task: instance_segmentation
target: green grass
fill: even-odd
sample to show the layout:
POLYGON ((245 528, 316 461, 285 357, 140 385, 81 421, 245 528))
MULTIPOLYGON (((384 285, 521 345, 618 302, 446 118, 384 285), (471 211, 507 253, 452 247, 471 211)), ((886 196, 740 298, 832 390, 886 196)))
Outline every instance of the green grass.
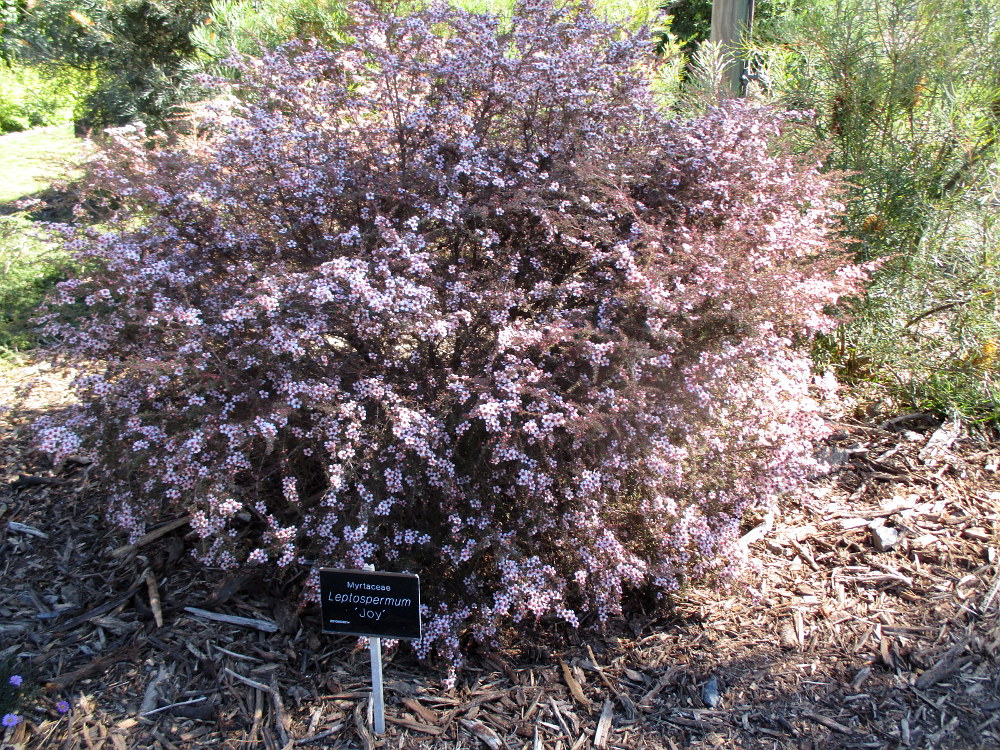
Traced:
MULTIPOLYGON (((35 336, 31 322, 45 293, 62 275, 67 257, 54 241, 40 232, 40 228, 21 213, 0 216, 0 360, 6 360, 35 346, 35 336)), ((0 136, 0 206, 34 194, 52 185, 54 181, 73 176, 73 171, 84 155, 84 143, 73 136, 71 124, 47 127, 0 136)))
POLYGON ((9 358, 35 346, 35 335, 31 321, 48 289, 62 277, 66 259, 64 254, 52 240, 39 234, 32 222, 20 215, 0 217, 0 360, 9 358))
POLYGON ((20 199, 50 186, 53 181, 72 176, 74 169, 83 158, 85 146, 83 141, 74 137, 72 123, 60 124, 0 136, 0 204, 20 199))

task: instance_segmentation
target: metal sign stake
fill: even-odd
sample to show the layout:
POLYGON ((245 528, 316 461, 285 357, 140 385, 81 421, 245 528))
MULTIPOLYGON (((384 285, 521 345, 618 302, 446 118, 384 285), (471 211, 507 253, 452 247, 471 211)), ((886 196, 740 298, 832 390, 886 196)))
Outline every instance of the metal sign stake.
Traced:
POLYGON ((382 735, 385 731, 384 702, 382 672, 381 645, 381 638, 377 637, 369 637, 372 684, 373 718, 374 730, 377 735, 382 735))
MULTIPOLYGON (((373 726, 376 735, 381 735, 385 733, 384 701, 382 670, 381 637, 370 637, 369 642, 372 685, 373 726)), ((370 564, 365 566, 365 570, 374 571, 374 566, 370 564)))

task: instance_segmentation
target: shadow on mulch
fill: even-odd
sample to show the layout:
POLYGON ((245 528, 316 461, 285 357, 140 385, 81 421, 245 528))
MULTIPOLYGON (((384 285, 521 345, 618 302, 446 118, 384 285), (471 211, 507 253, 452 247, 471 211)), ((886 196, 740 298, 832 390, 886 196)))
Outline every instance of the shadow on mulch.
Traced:
POLYGON ((561 634, 542 627, 512 637, 506 649, 474 651, 453 689, 442 688, 443 671, 417 661, 405 647, 386 652, 387 733, 374 738, 369 727, 369 653, 354 639, 321 635, 317 608, 297 606, 297 579, 199 568, 191 559, 192 533, 182 524, 144 544, 130 545, 101 519, 103 497, 92 466, 83 460, 55 469, 27 450, 24 417, 9 417, 0 433, 0 455, 8 459, 0 489, 0 655, 13 654, 43 689, 4 741, 15 748, 126 748, 552 748, 993 748, 1000 747, 1000 625, 997 596, 1000 506, 996 445, 959 436, 932 462, 926 451, 938 430, 903 431, 848 424, 830 447, 840 452, 833 473, 814 482, 809 497, 788 506, 752 547, 758 569, 731 590, 695 589, 684 592, 665 619, 642 616, 610 624, 602 634, 561 634), (248 618, 276 632, 216 622, 189 612, 187 606, 248 618), (889 525, 902 540, 884 553, 871 548, 873 529, 889 525), (74 706, 65 716, 54 709, 61 699, 74 706), (719 699, 705 689, 713 679, 719 699))

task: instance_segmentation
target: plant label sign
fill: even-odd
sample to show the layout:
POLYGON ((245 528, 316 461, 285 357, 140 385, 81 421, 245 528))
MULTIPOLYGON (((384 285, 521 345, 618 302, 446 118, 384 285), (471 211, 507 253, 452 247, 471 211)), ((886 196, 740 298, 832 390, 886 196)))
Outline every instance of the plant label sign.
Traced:
POLYGON ((379 572, 360 570, 343 570, 323 568, 320 572, 320 585, 323 627, 323 632, 395 639, 420 639, 420 600, 419 577, 413 574, 379 572))

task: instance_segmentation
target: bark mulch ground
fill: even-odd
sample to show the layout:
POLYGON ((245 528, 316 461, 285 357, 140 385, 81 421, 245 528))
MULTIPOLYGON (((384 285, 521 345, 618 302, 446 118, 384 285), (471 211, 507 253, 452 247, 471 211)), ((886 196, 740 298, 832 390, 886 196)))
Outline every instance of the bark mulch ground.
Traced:
POLYGON ((21 707, 26 721, 0 735, 0 748, 85 748, 95 750, 202 748, 460 748, 577 750, 592 748, 1000 748, 1000 445, 922 415, 906 415, 878 424, 842 424, 823 452, 832 470, 745 537, 757 569, 730 590, 703 588, 686 591, 668 614, 636 614, 599 635, 515 634, 507 651, 474 653, 453 690, 441 689, 442 671, 416 661, 405 648, 385 654, 387 733, 377 738, 370 732, 368 652, 354 639, 321 635, 317 610, 297 607, 298 581, 198 568, 189 558, 190 530, 180 518, 133 547, 103 521, 99 476, 84 459, 54 469, 28 450, 25 426, 34 415, 65 403, 67 374, 40 363, 6 371, 0 402, 18 407, 0 415, 0 663, 9 656, 36 691, 21 707), (219 622, 187 608, 246 618, 246 625, 219 622), (62 699, 73 705, 66 715, 55 710, 62 699))

